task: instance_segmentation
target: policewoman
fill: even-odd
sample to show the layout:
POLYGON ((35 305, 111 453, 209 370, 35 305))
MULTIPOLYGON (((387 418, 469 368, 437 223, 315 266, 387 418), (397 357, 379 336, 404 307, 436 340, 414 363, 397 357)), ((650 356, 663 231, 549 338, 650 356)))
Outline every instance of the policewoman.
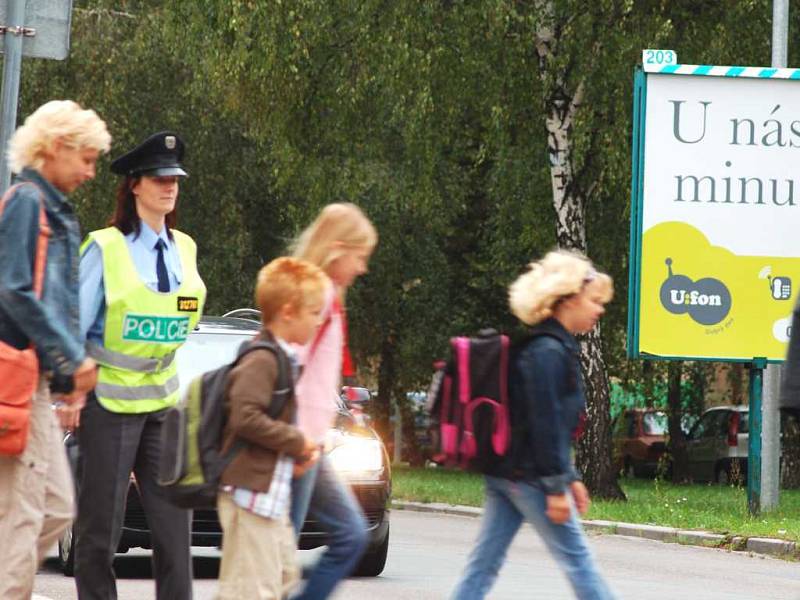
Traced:
POLYGON ((97 384, 80 416, 79 440, 78 509, 75 524, 75 574, 79 600, 115 600, 117 596, 113 560, 120 538, 130 477, 133 473, 151 535, 157 600, 185 600, 191 598, 190 513, 169 504, 157 484, 159 442, 165 409, 176 403, 179 383, 174 355, 199 320, 207 291, 196 266, 196 245, 190 237, 175 229, 179 183, 187 174, 182 165, 185 144, 175 132, 159 132, 111 163, 112 172, 123 177, 117 190, 116 209, 108 228, 91 232, 83 244, 80 266, 81 324, 88 354, 99 364, 97 384))

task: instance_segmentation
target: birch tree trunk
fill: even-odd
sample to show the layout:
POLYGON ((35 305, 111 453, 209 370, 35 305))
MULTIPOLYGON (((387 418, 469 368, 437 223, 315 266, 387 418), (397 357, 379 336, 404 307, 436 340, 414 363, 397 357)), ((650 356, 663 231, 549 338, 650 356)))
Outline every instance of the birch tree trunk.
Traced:
MULTIPOLYGON (((581 79, 571 90, 567 82, 565 62, 557 57, 560 31, 553 18, 553 2, 540 2, 545 18, 537 33, 536 46, 539 62, 539 74, 544 86, 546 125, 554 208, 556 215, 556 239, 559 247, 586 253, 585 197, 578 182, 573 154, 572 142, 574 119, 583 99, 585 86, 581 79)), ((581 359, 587 398, 587 418, 584 434, 577 444, 576 463, 591 494, 602 498, 625 499, 624 494, 617 482, 617 474, 612 464, 611 449, 609 398, 609 387, 603 354, 599 324, 594 330, 581 338, 581 359)))

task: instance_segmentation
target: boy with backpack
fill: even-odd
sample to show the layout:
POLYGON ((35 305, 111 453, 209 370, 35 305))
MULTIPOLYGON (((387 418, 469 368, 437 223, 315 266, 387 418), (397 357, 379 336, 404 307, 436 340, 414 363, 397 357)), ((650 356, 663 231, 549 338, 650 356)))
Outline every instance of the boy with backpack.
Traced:
POLYGON ((256 285, 255 298, 262 315, 263 330, 254 338, 254 343, 267 342, 278 346, 279 354, 266 349, 253 350, 242 356, 229 373, 225 398, 226 421, 222 439, 222 452, 237 452, 222 474, 217 506, 224 537, 219 579, 219 599, 283 599, 299 580, 294 533, 288 519, 292 474, 296 464, 306 466, 318 459, 318 445, 294 426, 296 406, 292 383, 298 376, 294 354, 289 344, 305 345, 313 338, 320 324, 327 278, 319 268, 303 260, 285 257, 272 261, 259 272, 256 285), (278 416, 270 419, 270 403, 274 401, 277 382, 289 380, 288 398, 278 416), (282 376, 281 368, 293 371, 288 379, 282 376))

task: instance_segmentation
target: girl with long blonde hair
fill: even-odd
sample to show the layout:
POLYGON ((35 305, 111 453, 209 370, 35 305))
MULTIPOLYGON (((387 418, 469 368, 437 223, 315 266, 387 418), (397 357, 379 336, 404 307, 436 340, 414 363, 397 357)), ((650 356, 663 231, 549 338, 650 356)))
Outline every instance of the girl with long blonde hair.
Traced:
MULTIPOLYGON (((321 267, 333 283, 328 291, 322 326, 307 350, 303 371, 296 385, 298 427, 306 435, 321 444, 334 421, 337 411, 336 397, 340 388, 343 357, 346 351, 343 301, 347 290, 357 277, 367 272, 368 261, 377 243, 377 231, 361 209, 354 204, 334 203, 325 207, 311 225, 298 237, 293 255, 321 267)), ((291 518, 296 534, 300 533, 307 513, 328 533, 329 546, 310 574, 303 589, 295 598, 320 600, 328 597, 341 579, 349 575, 357 564, 367 545, 366 522, 359 505, 348 486, 340 478, 324 455, 317 462, 293 481, 291 518)))

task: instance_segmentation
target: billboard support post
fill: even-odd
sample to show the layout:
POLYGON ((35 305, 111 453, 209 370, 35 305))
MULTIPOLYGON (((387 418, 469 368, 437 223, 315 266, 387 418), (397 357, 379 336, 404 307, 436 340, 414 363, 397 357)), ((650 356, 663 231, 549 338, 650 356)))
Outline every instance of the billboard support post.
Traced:
POLYGON ((753 515, 758 515, 762 507, 762 409, 762 395, 764 371, 767 367, 766 358, 754 358, 750 368, 749 393, 749 418, 747 485, 747 499, 749 512, 753 515))
MULTIPOLYGON (((779 503, 780 455, 780 418, 779 403, 781 376, 781 367, 778 363, 767 366, 764 372, 760 430, 761 439, 760 478, 760 498, 759 509, 766 512, 776 509, 779 503)), ((771 67, 783 68, 787 66, 788 44, 788 22, 789 6, 788 0, 773 0, 772 44, 771 67)), ((751 412, 755 409, 751 406, 751 412)))

